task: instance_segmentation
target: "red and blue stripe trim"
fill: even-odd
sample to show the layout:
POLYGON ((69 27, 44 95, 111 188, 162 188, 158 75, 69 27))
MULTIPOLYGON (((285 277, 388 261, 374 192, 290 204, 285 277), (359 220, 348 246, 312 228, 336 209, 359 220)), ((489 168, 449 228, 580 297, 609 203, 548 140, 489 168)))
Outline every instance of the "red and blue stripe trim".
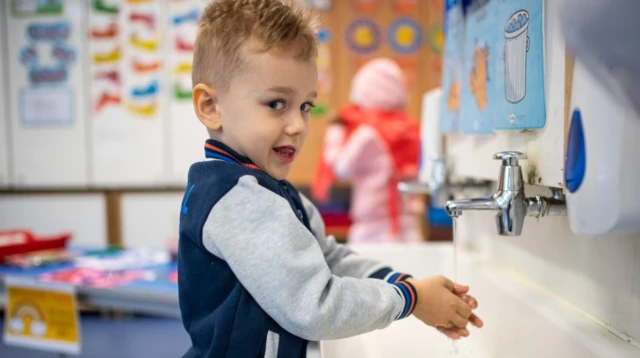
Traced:
POLYGON ((240 164, 246 167, 251 169, 260 170, 260 168, 256 165, 248 158, 239 154, 221 142, 210 139, 205 142, 205 154, 206 158, 217 159, 229 162, 236 163, 240 164))
POLYGON ((401 281, 392 284, 398 289, 404 301, 404 305, 403 309, 396 319, 397 320, 405 318, 411 315, 415 309, 417 303, 418 297, 417 291, 414 286, 410 283, 406 281, 401 281))

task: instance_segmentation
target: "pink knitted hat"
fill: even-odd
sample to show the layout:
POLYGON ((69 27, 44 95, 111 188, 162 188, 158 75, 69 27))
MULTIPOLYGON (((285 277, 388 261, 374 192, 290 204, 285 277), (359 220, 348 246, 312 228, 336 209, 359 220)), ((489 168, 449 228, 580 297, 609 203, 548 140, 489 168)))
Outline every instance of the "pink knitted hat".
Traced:
POLYGON ((402 71, 395 61, 387 58, 379 58, 370 61, 363 65, 354 76, 350 94, 350 101, 354 104, 363 108, 369 109, 386 110, 399 110, 405 108, 407 101, 407 91, 405 85, 405 79, 402 71))

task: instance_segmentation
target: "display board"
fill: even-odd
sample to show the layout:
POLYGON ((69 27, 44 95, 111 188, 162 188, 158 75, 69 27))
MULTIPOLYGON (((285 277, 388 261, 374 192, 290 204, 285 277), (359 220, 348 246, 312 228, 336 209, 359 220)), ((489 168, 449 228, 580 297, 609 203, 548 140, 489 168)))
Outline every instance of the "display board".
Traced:
POLYGON ((30 186, 83 186, 87 184, 87 151, 85 119, 85 88, 83 84, 82 60, 85 56, 83 39, 85 34, 84 1, 3 1, 7 27, 8 52, 4 59, 8 66, 8 93, 10 126, 12 162, 12 184, 19 187, 30 186))
POLYGON ((164 78, 164 48, 166 44, 162 31, 161 1, 145 1, 129 0, 125 1, 97 0, 91 2, 88 14, 89 29, 88 33, 89 93, 92 151, 92 184, 100 186, 145 186, 163 184, 165 180, 166 148, 165 132, 167 103, 164 99, 167 84, 164 78))

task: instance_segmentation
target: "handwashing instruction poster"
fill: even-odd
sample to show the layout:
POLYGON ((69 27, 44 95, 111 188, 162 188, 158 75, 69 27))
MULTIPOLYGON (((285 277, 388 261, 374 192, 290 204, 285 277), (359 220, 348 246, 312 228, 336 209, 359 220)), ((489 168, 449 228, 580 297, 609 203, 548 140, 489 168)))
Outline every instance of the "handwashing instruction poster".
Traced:
POLYGON ((443 92, 441 109, 440 127, 440 131, 444 133, 455 132, 458 128, 461 102, 461 90, 463 78, 463 66, 464 54, 463 50, 464 40, 464 31, 465 27, 462 0, 447 0, 446 4, 444 29, 446 38, 444 48, 444 54, 442 76, 442 82, 443 92))
POLYGON ((496 0, 498 7, 498 18, 494 23, 501 29, 496 41, 496 52, 499 58, 495 61, 496 67, 494 82, 496 97, 496 111, 493 120, 494 129, 501 130, 538 129, 544 127, 546 120, 544 89, 544 53, 543 30, 543 7, 542 0, 496 0))
POLYGON ((493 134, 493 118, 496 106, 495 89, 494 83, 496 76, 494 62, 501 52, 496 47, 495 27, 498 4, 496 0, 476 0, 471 2, 466 11, 466 24, 464 44, 464 66, 462 82, 462 106, 460 114, 461 121, 461 132, 467 134, 493 134))

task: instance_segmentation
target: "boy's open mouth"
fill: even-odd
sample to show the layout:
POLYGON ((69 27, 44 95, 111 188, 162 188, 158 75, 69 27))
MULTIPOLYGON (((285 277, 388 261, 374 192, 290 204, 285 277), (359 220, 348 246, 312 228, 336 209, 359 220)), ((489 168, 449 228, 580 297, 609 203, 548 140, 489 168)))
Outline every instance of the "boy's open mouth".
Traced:
POLYGON ((277 147, 273 148, 274 151, 277 157, 282 161, 286 163, 290 163, 294 160, 296 149, 295 147, 291 146, 279 146, 281 147, 277 147))

